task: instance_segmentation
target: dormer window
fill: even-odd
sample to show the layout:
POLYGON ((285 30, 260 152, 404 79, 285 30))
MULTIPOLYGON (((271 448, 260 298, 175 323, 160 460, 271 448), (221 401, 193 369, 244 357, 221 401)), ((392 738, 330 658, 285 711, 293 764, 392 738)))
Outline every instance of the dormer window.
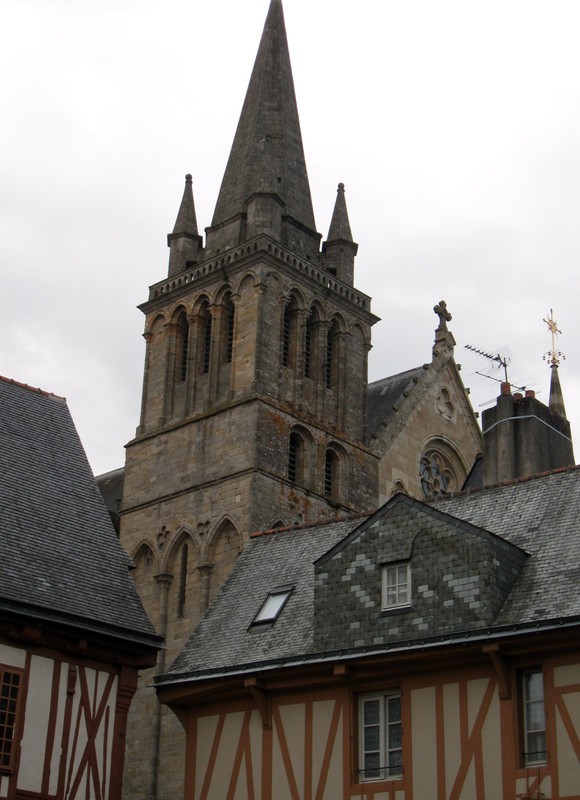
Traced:
POLYGON ((400 562, 382 565, 382 606, 383 610, 388 610, 402 608, 410 605, 411 601, 411 567, 410 562, 400 562))
POLYGON ((291 593, 292 588, 276 589, 270 592, 254 619, 252 624, 269 623, 274 622, 279 616, 291 593))

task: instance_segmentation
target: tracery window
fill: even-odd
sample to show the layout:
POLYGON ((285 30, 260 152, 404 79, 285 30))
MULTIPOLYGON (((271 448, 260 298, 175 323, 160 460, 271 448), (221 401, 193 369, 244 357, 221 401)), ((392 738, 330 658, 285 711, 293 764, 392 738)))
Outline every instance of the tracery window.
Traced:
POLYGON ((454 492, 459 489, 456 471, 450 457, 439 448, 430 448, 424 452, 420 460, 419 469, 419 475, 422 492, 425 497, 432 497, 444 493, 454 492))

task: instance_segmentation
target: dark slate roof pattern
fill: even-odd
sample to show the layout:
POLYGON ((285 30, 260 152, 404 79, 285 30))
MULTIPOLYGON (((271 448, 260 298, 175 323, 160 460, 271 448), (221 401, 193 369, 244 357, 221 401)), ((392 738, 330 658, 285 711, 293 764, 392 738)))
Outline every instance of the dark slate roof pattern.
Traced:
POLYGON ((311 649, 313 636, 313 562, 343 538, 361 522, 360 517, 323 526, 263 534, 252 539, 239 558, 235 568, 187 644, 170 669, 170 673, 186 673, 209 670, 216 670, 236 664, 253 663, 276 658, 290 657, 298 653, 306 653, 311 649), (272 624, 250 626, 270 591, 280 586, 293 586, 292 593, 277 620, 272 624))
POLYGON ((445 512, 501 536, 532 555, 525 566, 521 576, 496 621, 497 625, 513 624, 544 619, 554 619, 580 615, 580 518, 580 469, 576 467, 557 471, 548 475, 519 480, 487 489, 436 500, 434 506, 445 512))
POLYGON ((148 644, 156 644, 158 639, 142 607, 129 573, 130 561, 118 541, 98 490, 65 400, 0 377, 0 606, 18 612, 28 611, 32 616, 49 618, 65 624, 79 623, 118 636, 123 632, 148 644))
MULTIPOLYGON (((323 526, 262 535, 252 539, 217 598, 162 682, 247 668, 316 656, 313 642, 314 562, 340 543, 363 523, 368 524, 366 517, 323 526), (270 590, 288 584, 294 585, 294 591, 277 621, 271 626, 249 627, 270 590)), ((576 468, 528 480, 440 499, 432 504, 435 509, 506 539, 529 554, 518 580, 490 629, 533 624, 539 621, 577 620, 580 614, 580 469, 576 468)))
POLYGON ((382 379, 369 384, 367 390, 367 430, 369 439, 378 434, 381 424, 389 420, 397 410, 397 406, 404 400, 406 395, 413 389, 422 378, 425 373, 425 367, 421 366, 382 379))

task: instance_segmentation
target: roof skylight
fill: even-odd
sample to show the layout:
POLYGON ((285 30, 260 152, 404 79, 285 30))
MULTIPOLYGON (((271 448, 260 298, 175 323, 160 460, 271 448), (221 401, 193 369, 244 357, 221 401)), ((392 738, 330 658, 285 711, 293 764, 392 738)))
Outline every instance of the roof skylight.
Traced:
POLYGON ((253 624, 272 622, 276 620, 289 597, 292 591, 291 587, 270 592, 253 621, 253 624))

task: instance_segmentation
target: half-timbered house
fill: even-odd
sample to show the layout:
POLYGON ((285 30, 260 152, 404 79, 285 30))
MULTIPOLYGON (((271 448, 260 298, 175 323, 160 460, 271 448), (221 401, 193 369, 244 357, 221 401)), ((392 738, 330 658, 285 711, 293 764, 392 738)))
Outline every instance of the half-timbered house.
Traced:
POLYGON ((127 711, 136 686, 138 668, 154 665, 161 642, 147 618, 129 574, 130 563, 117 538, 97 488, 64 399, 2 378, 0 382, 0 647, 0 798, 11 800, 116 800, 120 797, 127 711))
POLYGON ((227 582, 171 670, 157 682, 160 698, 174 710, 186 730, 186 799, 193 800, 492 800, 537 797, 566 800, 580 797, 580 599, 578 593, 580 553, 580 469, 566 468, 543 475, 421 502, 399 493, 371 516, 316 526, 255 534, 227 582))

